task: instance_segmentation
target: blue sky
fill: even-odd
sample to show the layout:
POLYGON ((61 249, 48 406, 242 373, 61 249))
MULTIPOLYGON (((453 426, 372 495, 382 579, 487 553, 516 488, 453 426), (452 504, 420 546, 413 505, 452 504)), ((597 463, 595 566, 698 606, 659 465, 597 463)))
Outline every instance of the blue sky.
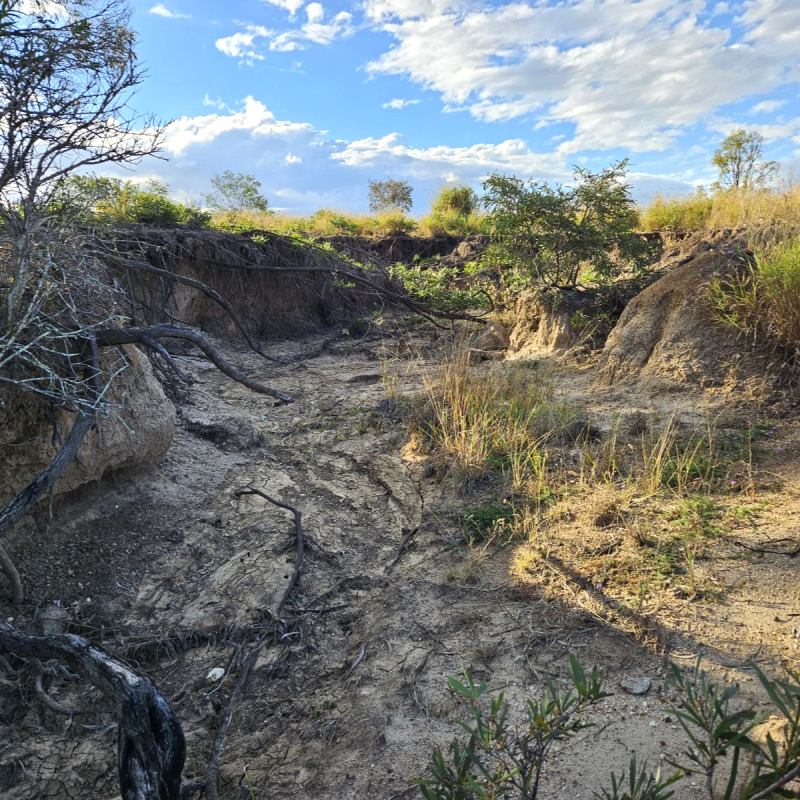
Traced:
POLYGON ((781 161, 784 175, 800 171, 800 0, 572 0, 565 2, 475 2, 471 0, 323 0, 234 0, 225 4, 203 0, 135 0, 134 25, 140 37, 138 51, 150 74, 133 101, 135 106, 169 120, 164 162, 147 161, 135 170, 140 177, 162 176, 177 195, 201 198, 213 174, 227 169, 256 175, 271 206, 304 213, 322 207, 365 210, 368 180, 389 177, 409 180, 414 187, 415 213, 424 213, 435 190, 445 182, 464 182, 476 187, 491 172, 568 182, 574 164, 599 169, 616 159, 630 157, 630 179, 638 196, 688 191, 715 178, 709 159, 725 135, 740 126, 765 135, 765 156, 781 161))

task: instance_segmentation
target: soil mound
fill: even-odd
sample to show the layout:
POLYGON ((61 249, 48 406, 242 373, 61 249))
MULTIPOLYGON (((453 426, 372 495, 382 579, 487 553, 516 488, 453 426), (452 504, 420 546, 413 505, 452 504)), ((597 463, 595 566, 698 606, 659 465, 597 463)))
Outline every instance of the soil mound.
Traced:
POLYGON ((739 332, 714 320, 706 300, 708 286, 713 278, 731 276, 745 267, 748 254, 741 240, 729 240, 716 246, 706 242, 695 249, 694 255, 636 296, 627 306, 608 339, 599 364, 597 386, 609 386, 625 382, 637 382, 654 391, 692 386, 707 389, 721 388, 743 392, 757 399, 766 399, 776 384, 783 361, 766 345, 756 345, 739 332))
MULTIPOLYGON (((153 372, 149 360, 133 345, 120 348, 127 364, 115 380, 108 394, 110 413, 97 421, 86 437, 76 458, 57 482, 55 488, 56 494, 70 491, 115 470, 155 463, 162 458, 171 445, 175 427, 175 412, 153 372)), ((28 393, 7 386, 0 391, 0 471, 0 506, 9 500, 49 462, 62 444, 74 421, 74 415, 61 410, 54 417, 51 406, 28 393)), ((107 357, 101 363, 106 369, 112 368, 107 357)), ((112 367, 119 370, 123 364, 115 362, 112 367)))

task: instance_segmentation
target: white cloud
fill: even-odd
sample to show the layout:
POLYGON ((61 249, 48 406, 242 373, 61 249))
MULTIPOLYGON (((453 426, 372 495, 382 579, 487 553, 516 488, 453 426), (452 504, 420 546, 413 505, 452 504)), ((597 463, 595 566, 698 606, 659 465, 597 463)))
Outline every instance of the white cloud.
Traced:
POLYGON ((352 35, 355 31, 352 14, 345 12, 338 12, 328 24, 324 22, 324 8, 319 2, 308 4, 307 11, 308 22, 295 29, 279 33, 259 25, 246 25, 244 30, 217 40, 216 47, 228 56, 237 57, 246 63, 252 63, 256 60, 264 60, 265 56, 259 49, 258 40, 263 39, 269 41, 269 51, 288 52, 305 49, 308 43, 327 45, 338 39, 352 35))
POLYGON ((554 153, 541 154, 532 152, 526 143, 519 139, 506 141, 499 144, 478 144, 467 147, 455 147, 439 146, 422 149, 413 148, 405 144, 400 134, 393 133, 379 139, 369 138, 349 143, 340 151, 332 154, 331 158, 351 167, 402 169, 404 175, 424 179, 431 179, 441 177, 454 170, 468 177, 478 179, 497 171, 515 174, 526 177, 534 174, 541 179, 564 179, 572 172, 566 169, 563 157, 554 153))
POLYGON ((795 0, 744 0, 741 22, 748 32, 737 42, 731 31, 697 15, 706 7, 702 0, 577 0, 559 4, 515 2, 493 8, 442 0, 366 0, 366 13, 396 40, 394 46, 367 66, 372 74, 402 75, 441 94, 446 110, 465 110, 482 121, 501 121, 528 115, 548 122, 573 124, 574 135, 559 146, 564 155, 588 149, 662 150, 673 144, 686 128, 702 121, 722 106, 800 78, 800 4, 795 0))
POLYGON ((743 129, 761 134, 766 141, 772 141, 793 136, 800 133, 800 117, 785 122, 765 124, 742 123, 738 121, 718 118, 714 118, 708 125, 726 136, 738 130, 743 129))
POLYGON ((758 103, 751 108, 748 113, 752 114, 769 113, 773 113, 786 105, 786 100, 767 100, 758 103))
MULTIPOLYGON (((413 148, 397 134, 351 142, 338 141, 308 123, 277 119, 263 103, 249 96, 235 107, 218 112, 178 119, 167 127, 165 146, 166 162, 149 159, 137 169, 137 180, 156 176, 167 182, 180 199, 199 198, 210 189, 210 177, 225 170, 254 175, 261 183, 263 192, 273 205, 305 213, 325 206, 358 210, 366 208, 368 180, 385 175, 413 181, 419 211, 424 210, 424 197, 434 193, 441 180, 467 182, 479 190, 482 178, 495 171, 540 179, 568 180, 572 170, 561 153, 536 153, 522 140, 511 140, 497 144, 484 143, 465 147, 443 147, 413 148)), ((640 193, 649 193, 658 188, 672 193, 692 188, 674 176, 660 177, 641 173, 634 179, 640 193)), ((106 173, 129 179, 132 173, 110 166, 106 173)))
POLYGON ((395 99, 383 104, 381 108, 388 109, 393 109, 400 110, 408 106, 419 104, 420 100, 416 99, 409 100, 401 99, 395 99))
POLYGON ((303 7, 305 0, 262 0, 264 1, 288 11, 291 16, 294 17, 299 9, 303 7))
POLYGON ((189 118, 183 117, 172 122, 167 128, 165 142, 166 147, 174 156, 183 157, 192 149, 205 143, 215 142, 235 132, 245 133, 250 140, 257 142, 276 137, 291 139, 298 136, 315 138, 316 133, 310 124, 275 120, 275 116, 260 102, 249 96, 243 102, 241 110, 232 111, 227 114, 213 114, 189 118))
POLYGON ((318 23, 323 21, 325 13, 322 4, 317 2, 312 2, 306 8, 307 18, 309 23, 318 23))
MULTIPOLYGON (((354 33, 353 19, 352 14, 345 12, 340 12, 328 23, 312 21, 312 15, 316 20, 318 12, 309 13, 309 21, 298 29, 282 33, 272 38, 270 45, 270 50, 283 52, 304 49, 308 42, 325 45, 329 44, 338 39, 348 37, 354 33)), ((322 12, 322 6, 316 3, 311 6, 319 6, 319 12, 322 12)))
POLYGON ((149 9, 149 13, 169 19, 187 19, 191 18, 191 15, 171 11, 164 5, 159 3, 149 9))
POLYGON ((204 106, 216 108, 220 110, 228 110, 226 105, 219 96, 213 98, 208 95, 210 94, 205 94, 202 103, 204 106))
POLYGON ((254 60, 263 60, 264 56, 254 49, 255 39, 267 37, 271 34, 270 30, 262 26, 254 25, 247 25, 244 31, 236 33, 230 36, 218 39, 215 44, 218 50, 230 57, 237 57, 249 64, 254 60))

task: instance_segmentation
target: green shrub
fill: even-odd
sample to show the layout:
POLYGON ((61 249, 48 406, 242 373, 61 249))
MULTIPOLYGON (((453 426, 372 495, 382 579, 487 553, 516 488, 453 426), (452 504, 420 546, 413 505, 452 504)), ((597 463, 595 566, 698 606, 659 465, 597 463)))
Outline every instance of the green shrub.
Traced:
POLYGON ((623 182, 627 172, 627 159, 599 173, 576 167, 574 186, 551 186, 545 182, 530 181, 494 174, 486 181, 484 203, 488 210, 493 242, 485 257, 486 264, 504 271, 512 271, 525 276, 535 286, 572 288, 577 285, 581 271, 590 269, 598 281, 608 280, 625 268, 640 269, 650 256, 650 248, 635 231, 638 218, 628 184, 623 182))
MULTIPOLYGON (((637 765, 635 753, 625 771, 610 776, 611 787, 594 793, 596 800, 666 800, 676 794, 669 787, 690 777, 698 777, 709 800, 766 800, 773 797, 796 797, 790 785, 800 774, 800 673, 787 668, 782 679, 772 679, 757 667, 753 668, 768 699, 769 710, 760 717, 752 706, 733 704, 738 693, 737 685, 719 686, 700 670, 699 663, 686 675, 674 664, 668 683, 678 695, 677 706, 666 710, 676 718, 688 740, 686 749, 677 759, 667 761, 675 771, 666 779, 637 765), (785 726, 780 742, 768 733, 763 738, 755 735, 755 728, 773 713, 785 726)), ((526 715, 521 725, 509 724, 509 708, 502 692, 485 707, 488 684, 476 682, 466 669, 461 680, 448 678, 449 690, 467 705, 468 721, 458 723, 468 736, 452 739, 447 756, 437 747, 432 754, 428 778, 417 782, 425 800, 488 800, 501 797, 510 800, 535 800, 538 795, 542 770, 554 743, 570 738, 591 725, 583 720, 584 711, 609 696, 596 669, 588 677, 576 657, 570 656, 571 687, 562 691, 547 677, 538 697, 526 699, 526 715)))
POLYGON ((488 232, 487 217, 474 213, 467 215, 451 210, 435 211, 421 220, 421 226, 429 231, 432 236, 446 234, 464 236, 488 232))
POLYGON ((192 223, 206 226, 212 217, 195 205, 184 205, 170 198, 168 186, 162 182, 152 179, 142 184, 111 178, 89 175, 70 177, 61 188, 58 199, 64 210, 90 220, 120 224, 133 223, 170 225, 192 223))
POLYGON ((538 697, 526 699, 526 721, 520 726, 512 726, 508 719, 508 706, 502 693, 490 700, 488 711, 484 706, 488 684, 478 684, 465 669, 462 682, 452 677, 448 678, 449 689, 466 703, 469 721, 460 723, 468 738, 453 738, 447 759, 439 748, 433 752, 430 768, 432 778, 418 781, 424 800, 489 800, 502 797, 516 797, 522 800, 533 800, 537 797, 543 766, 554 743, 561 742, 592 725, 583 720, 584 711, 609 695, 604 690, 596 670, 588 678, 576 658, 570 657, 572 687, 562 692, 548 677, 538 697))
POLYGON ((431 209, 434 214, 441 214, 454 213, 460 216, 467 217, 477 212, 480 202, 478 195, 469 187, 461 185, 457 186, 444 186, 431 203, 431 209))

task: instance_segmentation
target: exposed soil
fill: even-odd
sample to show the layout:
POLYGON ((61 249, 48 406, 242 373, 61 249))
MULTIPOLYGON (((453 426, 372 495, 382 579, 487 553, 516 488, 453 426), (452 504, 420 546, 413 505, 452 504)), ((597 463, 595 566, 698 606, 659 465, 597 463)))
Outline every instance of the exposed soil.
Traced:
MULTIPOLYGON (((664 593, 662 604, 636 619, 636 602, 612 596, 614 613, 604 613, 603 587, 589 586, 567 569, 549 581, 511 575, 519 555, 516 545, 472 552, 463 546, 457 513, 478 501, 437 477, 412 448, 392 396, 419 390, 430 334, 393 320, 358 344, 278 367, 244 351, 226 353, 253 377, 295 395, 297 403, 281 407, 228 381, 206 361, 182 357, 182 367, 196 376, 169 455, 155 468, 116 476, 71 495, 57 506, 52 520, 40 509, 34 536, 12 545, 31 603, 21 610, 3 606, 2 613, 27 626, 65 608, 70 630, 94 636, 150 674, 175 700, 189 743, 185 779, 202 778, 211 742, 234 677, 226 671, 239 649, 283 592, 295 556, 292 516, 254 496, 236 498, 236 491, 251 485, 302 510, 307 537, 306 561, 293 603, 304 622, 274 646, 265 648, 234 719, 222 760, 223 798, 394 798, 419 796, 410 782, 425 775, 431 748, 450 742, 463 711, 444 681, 466 667, 518 707, 525 694, 536 691, 545 675, 561 681, 571 652, 602 671, 615 695, 588 716, 596 725, 560 747, 545 776, 545 798, 588 798, 636 753, 654 765, 676 755, 686 745, 668 708, 667 661, 690 665, 700 655, 720 680, 739 683, 748 697, 758 697, 752 663, 769 670, 798 662, 800 595, 794 558, 751 550, 776 539, 797 539, 800 516, 800 422, 788 417, 762 438, 751 488, 720 502, 751 510, 729 517, 702 576, 711 590, 692 597, 664 593), (620 680, 648 676, 653 688, 641 698, 625 693, 620 680), (203 678, 216 666, 227 672, 221 682, 205 684, 203 678), (414 529, 407 551, 397 559, 399 546, 414 529)), ((0 794, 9 798, 116 798, 113 714, 99 694, 57 678, 48 679, 51 696, 89 711, 70 720, 42 707, 29 683, 0 677, 0 735, 11 744, 0 752, 0 794)), ((565 395, 581 401, 602 427, 613 415, 633 410, 681 414, 689 424, 725 407, 731 431, 753 423, 752 408, 697 390, 651 397, 592 387, 596 367, 557 367, 556 384, 565 395)), ((319 348, 323 336, 271 345, 268 354, 282 359, 319 348)), ((598 528, 578 515, 571 525, 576 537, 598 528)), ((688 783, 680 797, 702 796, 688 783)), ((504 365, 488 363, 474 368, 490 371, 504 365)))

